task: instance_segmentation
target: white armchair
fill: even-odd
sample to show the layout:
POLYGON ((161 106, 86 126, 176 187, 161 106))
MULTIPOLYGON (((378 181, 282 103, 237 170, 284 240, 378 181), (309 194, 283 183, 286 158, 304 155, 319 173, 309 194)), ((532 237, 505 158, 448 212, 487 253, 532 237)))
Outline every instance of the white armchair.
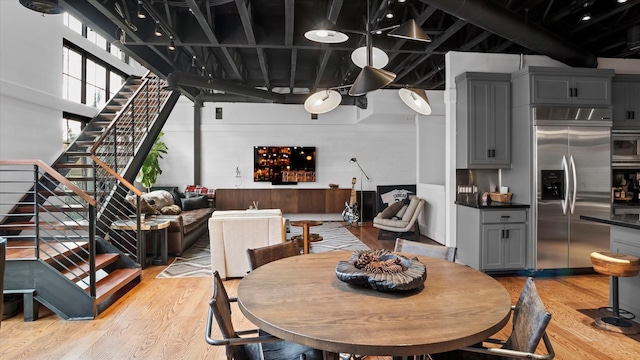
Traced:
POLYGON ((268 209, 264 210, 230 211, 215 211, 209 220, 209 229, 212 270, 219 272, 221 278, 242 277, 250 270, 247 260, 246 250, 250 248, 256 248, 284 242, 286 238, 285 221, 279 209, 268 209))
POLYGON ((418 239, 420 236, 419 226, 417 220, 423 209, 425 204, 425 200, 413 195, 408 205, 403 207, 396 213, 389 214, 383 210, 373 220, 373 226, 380 229, 379 239, 395 240, 397 237, 401 237, 411 239, 418 239), (410 232, 413 227, 414 232, 410 232))

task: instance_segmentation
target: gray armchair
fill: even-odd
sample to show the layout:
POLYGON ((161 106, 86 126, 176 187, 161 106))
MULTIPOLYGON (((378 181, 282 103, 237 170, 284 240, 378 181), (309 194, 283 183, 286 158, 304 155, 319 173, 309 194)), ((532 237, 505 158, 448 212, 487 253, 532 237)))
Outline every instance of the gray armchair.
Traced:
POLYGON ((399 213, 386 215, 384 210, 377 215, 373 220, 373 226, 380 229, 378 239, 394 240, 398 237, 408 238, 416 240, 420 237, 419 225, 417 220, 425 205, 425 200, 416 196, 412 196, 410 201, 407 207, 401 208, 399 213))

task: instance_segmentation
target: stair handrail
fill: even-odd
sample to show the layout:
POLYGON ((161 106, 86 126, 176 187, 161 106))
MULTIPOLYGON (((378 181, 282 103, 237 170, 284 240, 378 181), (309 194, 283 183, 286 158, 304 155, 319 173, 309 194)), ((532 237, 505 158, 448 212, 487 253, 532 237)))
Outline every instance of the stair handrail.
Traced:
POLYGON ((97 200, 96 200, 77 186, 70 181, 64 176, 47 164, 41 160, 32 160, 0 160, 0 165, 36 165, 46 171, 50 175, 57 180, 62 184, 67 187, 73 192, 87 202, 91 206, 97 206, 97 200))
MULTIPOLYGON (((103 133, 94 144, 90 150, 91 157, 95 159, 95 153, 98 148, 103 144, 104 140, 110 133, 116 125, 125 112, 122 111, 117 114, 103 133)), ((145 78, 140 85, 133 94, 122 107, 122 109, 127 109, 136 98, 139 93, 144 89, 146 84, 149 82, 149 78, 145 78)))
MULTIPOLYGON (((97 295, 96 284, 96 266, 95 262, 96 254, 95 234, 93 220, 95 217, 95 209, 98 204, 97 200, 91 196, 53 168, 42 160, 36 159, 16 159, 14 160, 0 160, 0 166, 9 165, 13 165, 26 166, 31 165, 36 167, 59 182, 59 183, 84 200, 88 206, 90 220, 88 225, 89 229, 89 239, 88 243, 89 247, 89 294, 93 297, 97 295)), ((40 220, 39 219, 40 216, 37 210, 34 215, 35 217, 36 230, 35 245, 36 252, 34 255, 37 260, 40 256, 39 238, 39 233, 38 229, 40 220)), ((37 188, 37 179, 34 182, 34 188, 37 188)))

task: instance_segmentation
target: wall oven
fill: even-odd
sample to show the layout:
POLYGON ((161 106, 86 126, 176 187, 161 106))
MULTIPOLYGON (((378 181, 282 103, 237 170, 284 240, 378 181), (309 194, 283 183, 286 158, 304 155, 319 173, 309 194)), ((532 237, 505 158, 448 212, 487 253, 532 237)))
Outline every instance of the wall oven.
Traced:
POLYGON ((612 158, 612 168, 640 168, 640 131, 613 131, 611 144, 612 144, 611 154, 612 158))

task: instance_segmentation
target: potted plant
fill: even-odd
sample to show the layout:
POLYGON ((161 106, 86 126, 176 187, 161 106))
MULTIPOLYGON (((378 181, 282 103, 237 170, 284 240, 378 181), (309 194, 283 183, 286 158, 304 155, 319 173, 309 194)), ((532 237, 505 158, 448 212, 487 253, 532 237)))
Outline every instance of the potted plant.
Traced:
POLYGON ((160 132, 148 154, 136 178, 136 181, 140 182, 145 189, 149 192, 151 187, 156 183, 158 175, 163 173, 158 160, 164 157, 162 155, 167 153, 168 148, 166 144, 162 141, 160 139, 164 134, 160 132))

